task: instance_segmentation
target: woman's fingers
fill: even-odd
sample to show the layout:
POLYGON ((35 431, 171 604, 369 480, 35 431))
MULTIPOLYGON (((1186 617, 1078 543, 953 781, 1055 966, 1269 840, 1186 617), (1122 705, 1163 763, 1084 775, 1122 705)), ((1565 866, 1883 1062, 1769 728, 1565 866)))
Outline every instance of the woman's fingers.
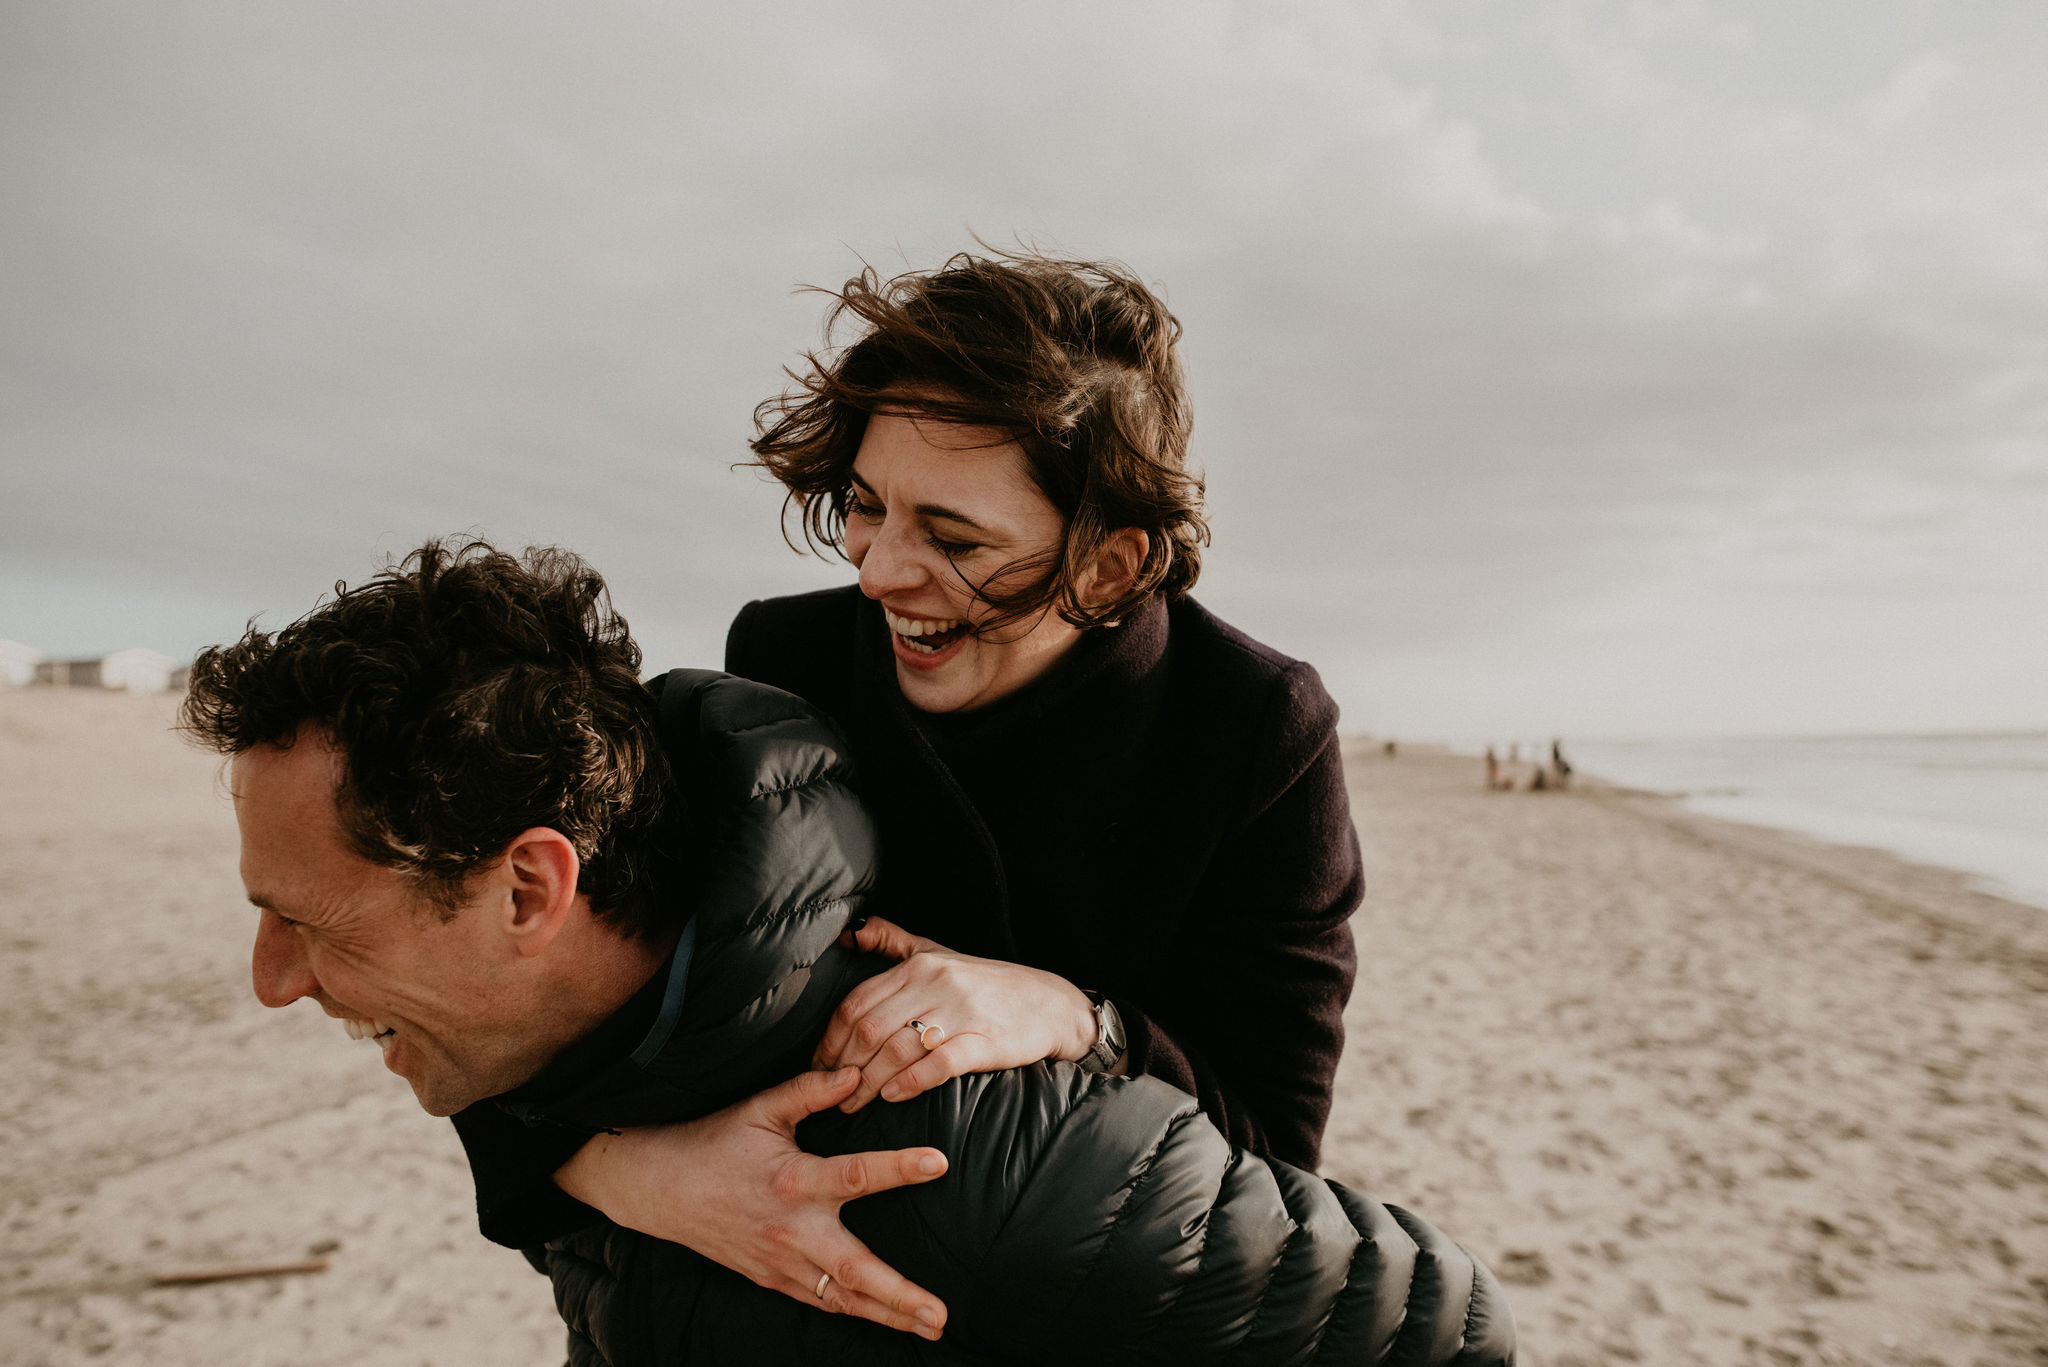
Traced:
POLYGON ((814 1065, 825 1069, 846 1066, 864 1067, 898 1027, 908 1020, 891 1005, 885 1014, 881 1009, 911 984, 911 970, 901 963, 853 987, 835 1011, 814 1053, 814 1065))
POLYGON ((926 1058, 928 1054, 918 1033, 906 1024, 893 1032, 874 1056, 861 1070, 860 1081, 851 1094, 839 1103, 842 1111, 852 1113, 862 1108, 892 1080, 906 1069, 926 1058))
MULTIPOLYGON (((968 1034, 953 1037, 897 1073, 880 1087, 879 1094, 888 1103, 908 1100, 954 1077, 990 1070, 1003 1065, 996 1059, 992 1042, 982 1035, 968 1034)), ((860 1087, 841 1109, 855 1109, 852 1102, 859 1099, 868 1086, 868 1077, 864 1074, 860 1087)))

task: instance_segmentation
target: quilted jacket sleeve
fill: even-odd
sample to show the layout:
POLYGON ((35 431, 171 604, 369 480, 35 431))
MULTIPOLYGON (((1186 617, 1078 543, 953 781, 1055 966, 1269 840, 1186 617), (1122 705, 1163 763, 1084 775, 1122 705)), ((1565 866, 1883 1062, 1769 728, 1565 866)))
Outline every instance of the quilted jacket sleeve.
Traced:
POLYGON ((940 1182, 870 1197, 845 1209, 845 1220, 876 1252, 948 1303, 953 1346, 1019 1363, 1054 1361, 1083 1350, 1104 1360, 1173 1363, 1511 1364, 1515 1358, 1513 1321, 1498 1286, 1480 1262, 1421 1218, 1296 1168, 1231 1146, 1188 1096, 1155 1080, 1091 1077, 1065 1064, 1039 1066, 956 1080, 915 1103, 816 1117, 800 1136, 823 1153, 930 1142, 948 1153, 954 1167, 940 1182))

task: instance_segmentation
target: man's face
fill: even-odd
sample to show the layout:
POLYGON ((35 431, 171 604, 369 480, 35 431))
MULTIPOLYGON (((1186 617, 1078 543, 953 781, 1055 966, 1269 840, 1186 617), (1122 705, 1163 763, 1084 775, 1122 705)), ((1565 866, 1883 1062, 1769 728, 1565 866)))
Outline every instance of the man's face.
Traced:
POLYGON ((231 782, 241 840, 241 873, 250 901, 260 909, 252 966, 255 994, 270 1007, 310 997, 355 1034, 374 1035, 387 1067, 410 1082, 423 1109, 444 1116, 526 1081, 547 1055, 518 1024, 524 1002, 509 971, 516 956, 498 927, 502 892, 488 875, 474 879, 466 902, 450 920, 403 875, 360 856, 347 842, 334 796, 341 758, 318 729, 308 726, 289 749, 263 745, 234 758, 231 782))

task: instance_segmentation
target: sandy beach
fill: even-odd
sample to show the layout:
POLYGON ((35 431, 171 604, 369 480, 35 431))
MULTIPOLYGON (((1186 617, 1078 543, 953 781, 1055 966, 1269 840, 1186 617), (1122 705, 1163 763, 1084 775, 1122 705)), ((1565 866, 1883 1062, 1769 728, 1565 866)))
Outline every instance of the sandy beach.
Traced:
MULTIPOLYGON (((1508 1282, 1530 1364, 2042 1364, 2048 1351, 2048 915, 1971 891, 1957 875, 1689 816, 1655 799, 1613 791, 1489 794, 1472 759, 1358 747, 1349 775, 1372 888, 1357 922, 1362 962, 1325 1172, 1425 1214, 1486 1259, 1508 1282)), ((562 1354, 546 1281, 474 1233, 466 1170, 449 1126, 419 1113, 408 1088, 310 1005, 271 1012, 251 998, 233 823, 214 761, 168 734, 169 698, 0 691, 0 1224, 0 1362, 11 1364, 551 1364, 562 1354), (321 1272, 164 1288, 150 1278, 196 1267, 325 1258, 321 1272)))

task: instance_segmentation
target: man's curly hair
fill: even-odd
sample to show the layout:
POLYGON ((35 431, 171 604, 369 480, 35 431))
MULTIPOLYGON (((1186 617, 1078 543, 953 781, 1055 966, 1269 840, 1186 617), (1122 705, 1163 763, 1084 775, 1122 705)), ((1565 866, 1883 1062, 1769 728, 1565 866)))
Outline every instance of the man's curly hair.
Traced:
POLYGON ((659 742, 654 700, 639 681, 640 651, 611 605, 603 578, 568 550, 541 547, 516 558, 475 539, 429 542, 359 586, 337 584, 335 596, 274 635, 252 628, 235 644, 207 648, 197 656, 181 711, 183 729, 223 755, 294 742, 308 724, 325 732, 344 758, 336 799, 347 836, 363 857, 410 875, 446 916, 454 914, 468 876, 498 858, 521 830, 550 827, 570 839, 582 860, 579 885, 595 912, 628 936, 651 937, 674 925, 681 915, 659 867, 680 817, 674 783, 659 742))

